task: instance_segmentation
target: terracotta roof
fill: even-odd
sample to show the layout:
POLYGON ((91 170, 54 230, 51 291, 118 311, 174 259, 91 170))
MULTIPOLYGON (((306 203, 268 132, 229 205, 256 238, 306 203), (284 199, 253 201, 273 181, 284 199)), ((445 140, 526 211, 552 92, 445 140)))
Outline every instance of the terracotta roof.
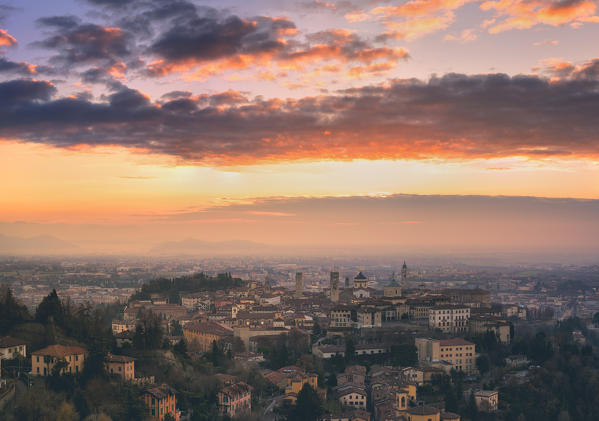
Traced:
POLYGON ((411 415, 432 415, 440 413, 439 409, 435 408, 436 407, 424 406, 418 406, 414 407, 408 407, 407 412, 411 415))
POLYGON ((155 399, 161 400, 166 398, 170 395, 175 395, 175 391, 169 386, 167 384, 163 384, 161 385, 153 388, 147 389, 144 393, 152 395, 155 399))
POLYGON ((206 333, 215 335, 220 336, 233 336, 233 330, 226 327, 216 322, 208 320, 210 321, 196 322, 196 321, 185 324, 186 325, 182 328, 187 331, 198 331, 201 333, 206 333))
POLYGON ((442 412, 441 415, 441 419, 444 420, 456 420, 460 419, 460 415, 454 413, 448 412, 442 412))
POLYGON ((466 346, 470 345, 474 345, 473 343, 466 340, 462 338, 452 338, 450 339, 446 339, 440 340, 440 345, 443 346, 453 346, 466 345, 466 346))
POLYGON ((37 355, 50 356, 58 358, 62 358, 68 355, 76 355, 87 354, 87 350, 81 347, 77 346, 53 345, 48 346, 48 347, 32 352, 32 355, 37 355))
POLYGON ((126 363, 130 362, 135 361, 135 358, 127 356, 121 355, 114 355, 110 353, 105 357, 105 361, 109 362, 120 363, 126 363))
POLYGON ((0 348, 5 348, 22 345, 26 345, 26 342, 23 340, 15 338, 8 336, 3 336, 5 337, 0 337, 0 348))
POLYGON ((237 383, 226 387, 220 392, 227 395, 229 396, 242 395, 243 395, 251 392, 252 388, 252 387, 247 384, 243 382, 239 382, 237 383))

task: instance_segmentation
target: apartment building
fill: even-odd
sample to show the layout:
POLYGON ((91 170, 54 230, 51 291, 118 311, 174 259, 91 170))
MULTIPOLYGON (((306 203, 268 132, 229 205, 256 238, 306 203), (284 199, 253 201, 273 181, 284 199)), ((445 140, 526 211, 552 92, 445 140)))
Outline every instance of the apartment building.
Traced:
POLYGON ((59 375, 68 374, 78 374, 82 372, 85 359, 88 353, 86 349, 76 346, 52 345, 32 353, 32 374, 43 376, 51 375, 56 364, 60 363, 64 364, 60 371, 59 375))
POLYGON ((462 371, 468 374, 472 374, 476 373, 476 360, 475 345, 471 342, 465 340, 461 338, 456 338, 441 340, 425 338, 416 338, 415 342, 418 352, 418 357, 420 362, 433 363, 439 361, 443 361, 449 363, 454 370, 458 371, 462 371))
POLYGON ((149 410, 152 419, 158 421, 163 421, 168 414, 176 420, 174 421, 180 421, 180 412, 176 410, 176 400, 175 391, 169 386, 163 383, 162 385, 148 389, 143 394, 143 398, 149 410))
POLYGON ((222 340, 233 337, 233 330, 226 327, 214 321, 195 322, 191 322, 185 325, 183 329, 185 339, 191 346, 196 347, 199 351, 206 352, 211 351, 213 342, 219 343, 222 340))
POLYGON ((218 404, 219 414, 223 416, 234 417, 243 414, 247 414, 251 413, 251 386, 243 382, 239 382, 226 387, 218 392, 218 404))
POLYGON ((444 305, 436 306, 429 309, 429 329, 438 329, 446 333, 450 333, 457 334, 467 332, 468 328, 468 324, 470 317, 470 308, 466 306, 444 305))
POLYGON ((135 378, 134 363, 135 359, 131 357, 127 356, 119 355, 114 355, 109 352, 105 358, 105 370, 110 374, 120 376, 124 380, 132 380, 135 378))
POLYGON ((7 336, 3 336, 5 337, 0 337, 0 359, 11 359, 19 357, 26 358, 26 344, 23 340, 7 336))

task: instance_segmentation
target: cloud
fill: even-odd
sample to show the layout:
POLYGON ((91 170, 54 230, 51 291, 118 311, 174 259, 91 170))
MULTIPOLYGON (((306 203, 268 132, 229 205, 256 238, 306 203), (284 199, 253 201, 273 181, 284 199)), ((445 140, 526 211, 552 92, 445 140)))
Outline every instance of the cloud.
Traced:
POLYGON ((569 24, 576 27, 588 22, 599 22, 599 16, 595 16, 597 5, 594 0, 548 0, 488 0, 479 5, 482 10, 495 12, 495 22, 488 27, 489 33, 498 33, 513 29, 527 29, 539 25, 559 26, 569 24))
POLYGON ((475 75, 449 74, 428 80, 400 79, 381 85, 344 90, 335 94, 292 99, 253 99, 234 91, 213 95, 183 96, 154 103, 144 94, 124 86, 98 103, 81 98, 52 98, 56 88, 48 82, 21 80, 0 83, 0 137, 67 147, 82 145, 120 145, 142 151, 172 155, 190 162, 216 164, 243 164, 310 159, 453 159, 460 159, 520 156, 539 158, 554 156, 598 159, 599 151, 597 109, 599 105, 599 66, 597 59, 572 70, 563 78, 551 81, 539 76, 492 74, 475 75))
POLYGON ((119 28, 87 23, 80 24, 77 18, 70 16, 39 18, 38 23, 45 27, 53 28, 54 32, 51 36, 37 43, 44 48, 56 50, 57 54, 49 60, 53 63, 68 68, 76 66, 95 64, 109 69, 114 65, 131 56, 131 49, 132 35, 119 28))
POLYGON ((14 62, 7 59, 3 57, 0 57, 0 73, 15 73, 25 75, 31 75, 36 73, 36 66, 25 62, 14 62))
POLYGON ((7 30, 0 29, 0 47, 11 47, 16 45, 17 44, 17 40, 6 31, 7 30))
POLYGON ((457 36, 449 34, 444 37, 445 42, 446 41, 456 41, 461 43, 465 43, 473 41, 477 39, 477 35, 473 29, 465 29, 458 35, 457 36))

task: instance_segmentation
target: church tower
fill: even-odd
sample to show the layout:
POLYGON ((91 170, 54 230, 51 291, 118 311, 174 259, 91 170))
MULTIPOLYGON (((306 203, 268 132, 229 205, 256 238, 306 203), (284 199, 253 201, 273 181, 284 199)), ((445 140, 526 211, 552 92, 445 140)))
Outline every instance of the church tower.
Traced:
POLYGON ((407 282, 407 270, 408 272, 407 266, 405 260, 404 261, 401 271, 401 282, 403 286, 405 286, 407 282))
POLYGON ((330 297, 331 301, 337 303, 339 300, 339 272, 330 272, 330 297))
POLYGON ((303 295, 303 273, 301 272, 297 272, 295 276, 296 284, 295 297, 300 299, 303 295))
POLYGON ((393 298, 398 298, 402 296, 402 285, 398 284, 395 278, 395 272, 393 272, 392 277, 392 278, 389 284, 384 286, 383 291, 384 289, 384 297, 393 298))

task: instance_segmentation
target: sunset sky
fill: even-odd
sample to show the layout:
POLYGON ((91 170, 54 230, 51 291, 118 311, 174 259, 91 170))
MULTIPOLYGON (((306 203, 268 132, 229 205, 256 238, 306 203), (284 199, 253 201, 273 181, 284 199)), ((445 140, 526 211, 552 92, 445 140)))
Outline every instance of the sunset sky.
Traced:
POLYGON ((272 244, 371 244, 452 247, 576 247, 599 251, 599 2, 594 0, 413 0, 409 1, 345 0, 219 0, 0 0, 0 197, 0 235, 18 236, 53 235, 89 250, 143 250, 158 242, 195 238, 257 241, 272 244))

